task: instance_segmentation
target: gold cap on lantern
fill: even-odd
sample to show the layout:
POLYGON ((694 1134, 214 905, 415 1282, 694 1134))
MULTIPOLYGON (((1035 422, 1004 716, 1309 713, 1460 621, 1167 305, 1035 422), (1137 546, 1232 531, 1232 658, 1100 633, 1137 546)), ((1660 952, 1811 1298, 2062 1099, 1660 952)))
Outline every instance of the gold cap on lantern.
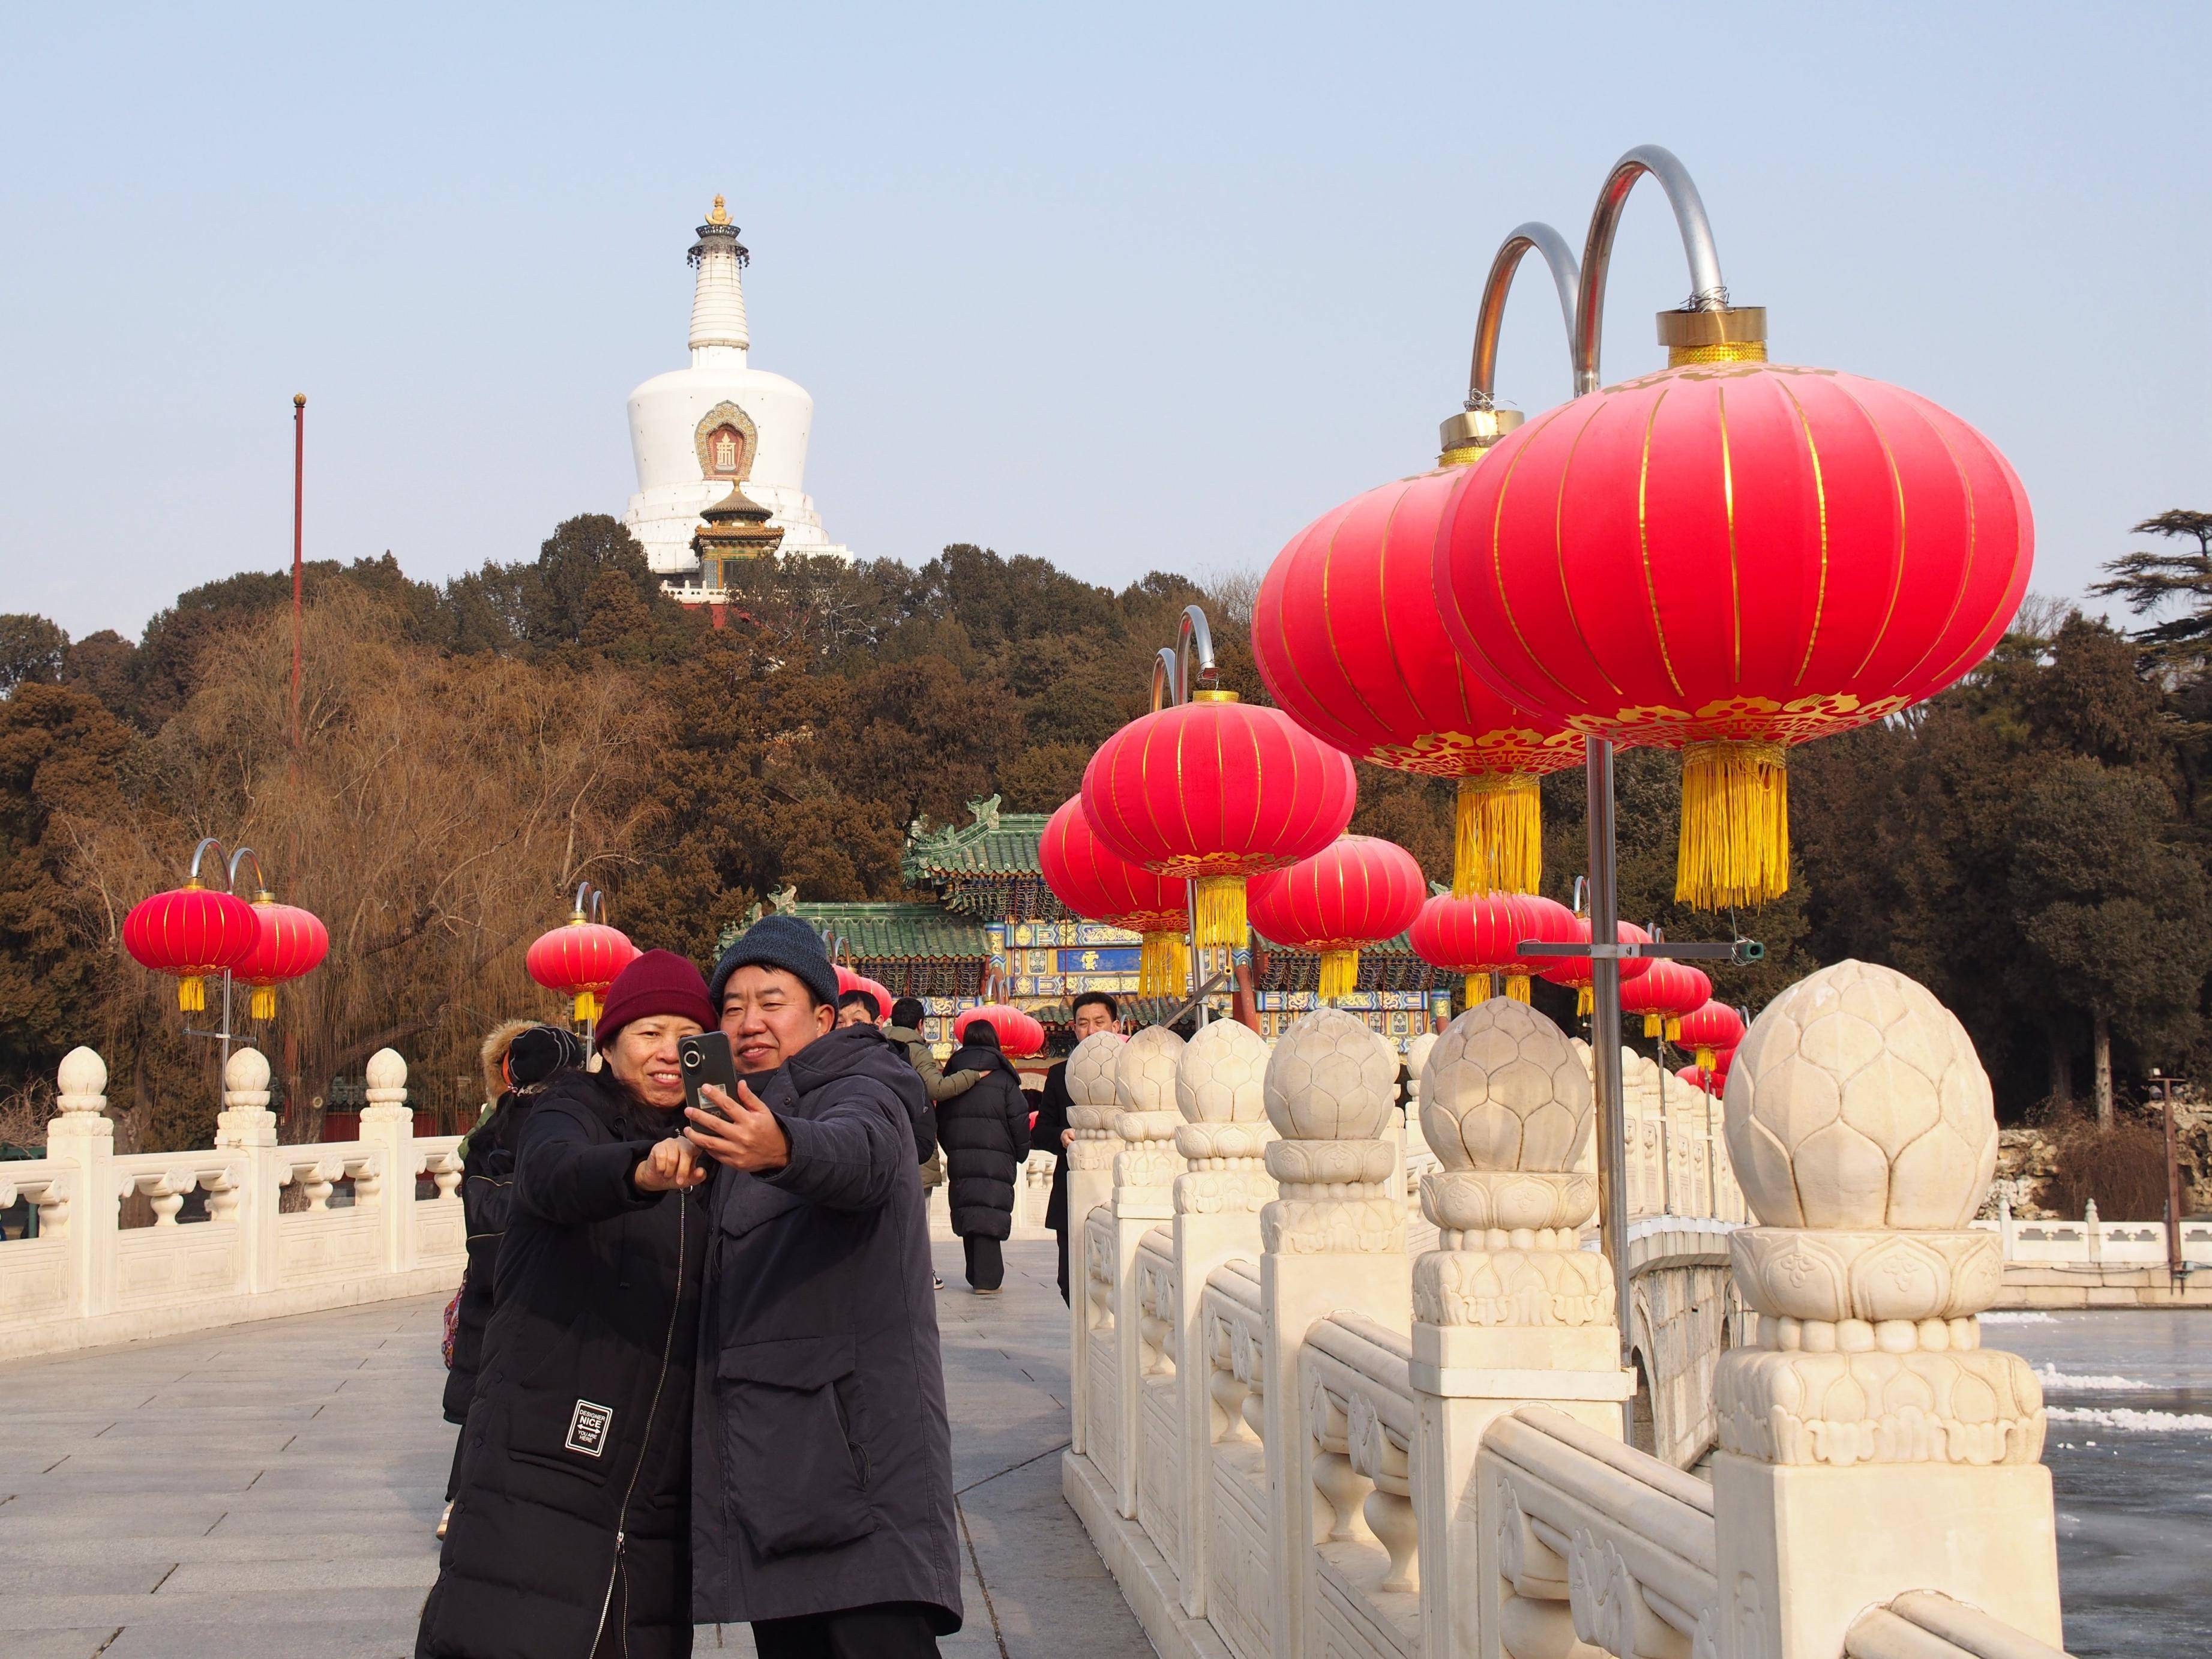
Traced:
POLYGON ((1657 313, 1657 339, 1668 351, 1668 368, 1709 362, 1766 362, 1766 313, 1765 307, 1744 307, 1708 310, 1671 310, 1657 313))
POLYGON ((1439 424, 1439 466, 1471 465, 1503 436, 1522 425, 1525 417, 1520 410, 1492 409, 1464 409, 1439 424))

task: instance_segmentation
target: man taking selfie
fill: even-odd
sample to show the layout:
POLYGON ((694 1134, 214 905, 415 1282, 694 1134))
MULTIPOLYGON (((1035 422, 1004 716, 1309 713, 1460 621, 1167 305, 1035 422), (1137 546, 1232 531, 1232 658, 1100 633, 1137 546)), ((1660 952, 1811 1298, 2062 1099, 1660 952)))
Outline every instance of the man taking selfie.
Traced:
POLYGON ((714 1182, 714 1226, 707 1262, 692 1456, 694 1614, 698 1622, 750 1622, 760 1659, 896 1659, 937 1654, 935 1638, 959 1629, 962 1617, 945 1395, 915 1128, 928 1109, 919 1076, 872 1026, 836 1028, 837 979, 819 939, 797 917, 768 915, 723 954, 708 988, 738 1076, 735 1096, 708 1085, 685 1133, 696 1149, 732 1173, 714 1182))

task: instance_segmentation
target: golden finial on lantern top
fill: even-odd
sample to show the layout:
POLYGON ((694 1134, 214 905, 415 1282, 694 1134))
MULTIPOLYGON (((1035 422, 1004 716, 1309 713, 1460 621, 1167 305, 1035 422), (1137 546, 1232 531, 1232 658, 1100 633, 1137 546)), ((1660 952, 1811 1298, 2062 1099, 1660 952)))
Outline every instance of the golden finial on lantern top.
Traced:
POLYGON ((714 198, 713 204, 708 217, 708 222, 715 225, 726 224, 730 222, 723 194, 717 193, 714 198))

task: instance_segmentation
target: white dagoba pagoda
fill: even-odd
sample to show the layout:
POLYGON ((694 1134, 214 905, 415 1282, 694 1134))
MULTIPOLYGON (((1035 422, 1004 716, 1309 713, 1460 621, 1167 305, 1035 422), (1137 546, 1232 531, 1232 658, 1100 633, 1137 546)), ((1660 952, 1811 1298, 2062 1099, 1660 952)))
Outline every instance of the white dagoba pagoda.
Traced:
POLYGON ((639 484, 623 520, 644 546, 651 568, 678 598, 702 601, 720 590, 715 572, 703 573, 693 542, 705 509, 729 499, 734 488, 767 510, 786 554, 851 556, 848 549, 830 543, 802 483, 814 403, 805 390, 782 375, 748 367, 749 335, 741 274, 750 258, 719 194, 687 257, 697 271, 690 331, 690 365, 647 380, 629 397, 629 420, 639 484))

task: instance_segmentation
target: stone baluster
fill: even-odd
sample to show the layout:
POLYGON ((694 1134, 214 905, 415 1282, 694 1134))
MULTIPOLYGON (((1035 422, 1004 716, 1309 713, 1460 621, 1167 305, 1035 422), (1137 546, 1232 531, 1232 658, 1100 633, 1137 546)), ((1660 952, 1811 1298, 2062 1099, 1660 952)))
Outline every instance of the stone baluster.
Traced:
POLYGON ((1124 1147, 1114 1158, 1112 1198, 1119 1425, 1115 1480, 1119 1511, 1125 1518, 1136 1519, 1145 1337, 1144 1321, 1139 1315, 1135 1267, 1139 1248, 1146 1232, 1173 1219, 1173 1185, 1185 1166, 1173 1143, 1183 1119, 1176 1104, 1176 1068, 1185 1047, 1182 1038, 1168 1028, 1155 1026, 1139 1031, 1122 1046, 1116 1063, 1114 1131, 1124 1147))
POLYGON ((2083 1224, 2085 1246, 2088 1260, 2093 1263, 2101 1263, 2103 1251, 2102 1222, 2095 1200, 2092 1197, 2085 1201, 2083 1224))
POLYGON ((81 1316, 92 1317, 111 1311, 114 1302, 114 1267, 120 1213, 113 1165, 113 1122, 105 1115, 107 1068, 98 1053, 81 1045, 64 1057, 58 1070, 58 1115, 47 1125, 47 1158, 72 1170, 66 1234, 76 1310, 81 1316))
POLYGON ((1266 1113, 1282 1138, 1267 1146, 1263 1158, 1281 1193, 1261 1211, 1261 1296, 1267 1340, 1263 1401, 1275 1577, 1273 1644, 1279 1659, 1302 1659, 1316 1540, 1315 1490, 1328 1486, 1334 1452, 1311 1460, 1297 1369, 1301 1350, 1316 1322, 1340 1310, 1357 1311, 1390 1330, 1406 1331, 1412 1322, 1401 1139, 1389 1132, 1396 1109, 1398 1060, 1389 1045, 1356 1016, 1326 1008, 1297 1020, 1276 1043, 1265 1074, 1266 1113))
POLYGON ((1181 1554, 1184 1610, 1193 1617, 1204 1617, 1212 1536, 1212 1479, 1209 1453, 1224 1430, 1236 1433, 1242 1398, 1224 1402, 1212 1393, 1217 1373, 1206 1359, 1200 1310, 1208 1276, 1224 1262, 1240 1257, 1257 1261, 1261 1255, 1259 1212, 1278 1191, 1262 1163, 1266 1146, 1277 1137, 1267 1116, 1263 1082, 1270 1053, 1265 1040, 1237 1020, 1209 1023, 1185 1046, 1176 1069, 1176 1098, 1183 1121, 1175 1133, 1175 1146, 1188 1167, 1173 1186, 1180 1354, 1200 1357, 1179 1367, 1184 1455, 1181 1554))
POLYGON ((244 1179, 235 1196, 244 1249, 246 1286, 251 1294, 276 1289, 279 1257, 278 1190, 289 1171, 277 1153, 277 1115, 271 1110, 270 1068, 265 1057, 254 1048, 244 1047, 233 1052, 224 1070, 224 1108, 216 1119, 216 1147, 240 1151, 245 1157, 244 1179))
POLYGON ((1069 1119, 1073 1139, 1066 1148, 1066 1218, 1071 1292, 1071 1447, 1078 1455, 1087 1451, 1089 1331, 1090 1322, 1087 1220, 1093 1210, 1111 1201, 1114 1161, 1123 1146, 1115 1130, 1115 1075, 1125 1039, 1118 1031, 1097 1032, 1077 1046, 1067 1060, 1065 1079, 1070 1098, 1069 1119))
POLYGON ((413 1133, 413 1113, 406 1104, 407 1064, 396 1051, 386 1047, 373 1054, 367 1064, 366 1104, 361 1116, 361 1140, 376 1154, 376 1170, 368 1179, 356 1178, 356 1201, 373 1201, 378 1208, 386 1270, 395 1273, 410 1270, 416 1264, 416 1247, 414 1199, 417 1164, 413 1133))
POLYGON ((1429 1143, 1444 1169, 1423 1181, 1422 1205, 1439 1231, 1440 1247, 1414 1261, 1411 1374, 1419 1412, 1413 1491, 1419 1526, 1423 1659, 1504 1652, 1520 1659, 1577 1652, 1563 1568, 1547 1577, 1492 1491, 1470 1494, 1480 1439, 1495 1418, 1534 1402, 1551 1405, 1611 1437, 1621 1433, 1620 1402, 1633 1394, 1634 1375, 1620 1367, 1611 1267, 1602 1254, 1580 1248, 1579 1227, 1596 1211, 1598 1180, 1583 1164, 1594 1133, 1595 1104, 1585 1054, 1543 1015, 1511 999, 1491 999, 1464 1013, 1446 1030, 1428 1065, 1423 1114, 1429 1143))
POLYGON ((1759 1224, 1731 1235, 1732 1274, 1754 1322, 1750 1345, 1723 1355, 1715 1383, 1721 1438, 1713 1468, 1723 1617, 1720 1659, 1833 1659, 1839 1635, 1864 1608, 1923 1588, 1990 1609, 2038 1642, 2062 1641, 2051 1480, 2040 1461, 2046 1422, 2037 1377, 2016 1355, 1981 1347, 1978 1315, 2000 1294, 2003 1256, 1999 1235, 1970 1227, 1995 1168, 1998 1138, 1988 1081, 1963 1026, 1924 988, 1888 968, 1848 960, 1808 976, 1771 1003, 1749 1030, 1731 1068, 1724 1109, 1729 1153, 1759 1224))

